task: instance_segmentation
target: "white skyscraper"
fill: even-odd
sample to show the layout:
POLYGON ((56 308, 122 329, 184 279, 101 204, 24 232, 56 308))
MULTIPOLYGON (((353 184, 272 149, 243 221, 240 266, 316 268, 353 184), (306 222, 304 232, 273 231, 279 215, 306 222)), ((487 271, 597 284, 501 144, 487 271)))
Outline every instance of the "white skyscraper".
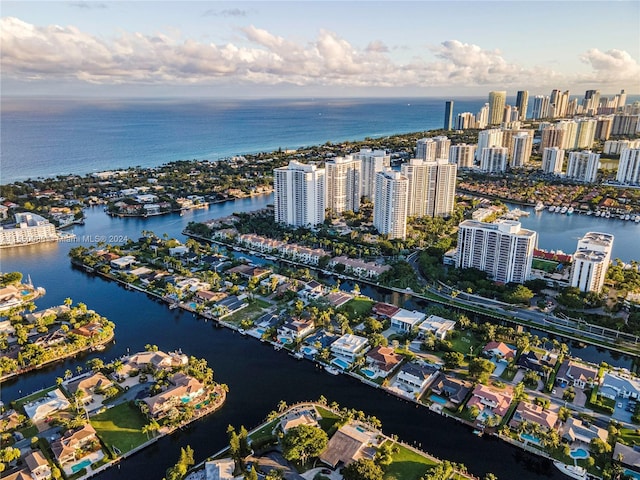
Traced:
POLYGON ((458 168, 471 168, 474 166, 474 162, 476 147, 476 145, 464 144, 460 144, 456 145, 451 145, 449 152, 449 162, 458 166, 458 168))
POLYGON ((475 128, 481 129, 486 128, 489 123, 489 103, 486 103, 481 109, 476 116, 476 123, 475 128))
POLYGON ((577 122, 572 120, 566 121, 561 121, 556 124, 556 128, 561 128, 564 132, 562 148, 568 150, 576 148, 578 124, 577 122))
POLYGON ((587 183, 593 183, 596 179, 600 156, 600 154, 587 151, 583 151, 581 152, 570 152, 569 155, 566 174, 566 178, 587 183))
POLYGON ((512 168, 522 168, 529 160, 531 155, 533 136, 526 132, 517 133, 513 138, 513 146, 511 155, 510 166, 512 168))
POLYGON ((489 173, 497 173, 506 171, 508 151, 507 147, 489 147, 482 150, 480 162, 480 170, 489 173))
POLYGON ((437 144, 435 138, 423 138, 417 140, 416 145, 416 151, 415 158, 427 161, 432 161, 436 160, 437 144))
POLYGON ((498 125, 502 122, 504 113, 504 109, 506 104, 506 91, 490 91, 489 94, 489 124, 494 125, 498 125))
POLYGON ((361 161, 361 196, 373 202, 375 195, 376 173, 383 171, 384 167, 390 167, 390 155, 383 150, 361 149, 359 153, 355 154, 354 158, 361 161))
POLYGON ((524 283, 530 276, 534 250, 537 244, 537 232, 521 228, 520 222, 504 220, 494 223, 486 223, 473 220, 466 220, 459 224, 456 258, 456 268, 475 268, 487 272, 494 281, 504 283, 524 283))
POLYGON ((489 130, 484 130, 478 133, 478 143, 476 153, 476 157, 479 158, 484 148, 499 146, 503 146, 503 131, 500 129, 487 129, 489 130))
POLYGON ((399 172, 387 169, 376 174, 376 181, 374 211, 374 225, 380 234, 388 235, 389 238, 393 239, 397 238, 404 239, 406 236, 406 224, 408 209, 408 198, 409 182, 407 178, 399 172))
POLYGON ((314 226, 323 222, 325 217, 325 169, 319 169, 315 165, 303 164, 296 161, 291 161, 288 166, 274 169, 274 206, 276 223, 282 223, 297 227, 314 226))
POLYGON ((640 148, 623 148, 621 154, 616 179, 618 182, 629 185, 636 185, 640 184, 640 148))
POLYGON ((353 156, 349 155, 345 157, 337 157, 325 163, 326 177, 326 194, 325 198, 326 208, 330 209, 334 214, 339 214, 345 211, 351 211, 356 212, 359 210, 361 194, 360 193, 361 160, 353 158, 353 156))
POLYGON ((577 130, 575 143, 572 148, 581 149, 590 149, 593 144, 597 123, 597 119, 584 118, 586 119, 580 119, 577 123, 577 130))
POLYGON ((606 233, 588 232, 578 242, 577 248, 574 254, 573 259, 571 281, 571 286, 579 288, 582 292, 600 292, 604 283, 610 260, 614 236, 606 233))
POLYGON ((476 119, 474 115, 470 112, 464 112, 457 115, 454 126, 456 130, 462 130, 472 128, 476 128, 476 119))
POLYGON ((542 169, 545 173, 549 173, 557 175, 561 173, 563 168, 564 162, 565 151, 557 147, 548 147, 544 148, 542 158, 542 169))
POLYGON ((435 159, 448 159, 450 146, 451 146, 451 140, 446 136, 437 136, 432 139, 436 142, 436 148, 435 159))
POLYGON ((452 213, 454 205, 457 166, 443 159, 429 163, 419 159, 413 159, 408 163, 403 164, 401 168, 402 175, 409 180, 408 216, 418 217, 429 216, 447 216, 452 213))

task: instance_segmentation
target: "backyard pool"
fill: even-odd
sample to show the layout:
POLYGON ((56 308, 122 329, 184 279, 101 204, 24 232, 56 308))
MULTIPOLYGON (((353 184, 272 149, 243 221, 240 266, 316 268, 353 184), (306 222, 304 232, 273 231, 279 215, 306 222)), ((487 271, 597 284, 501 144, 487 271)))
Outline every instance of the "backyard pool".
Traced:
POLYGON ((635 480, 640 480, 640 473, 637 473, 628 469, 625 469, 624 474, 630 477, 635 480))
POLYGON ((575 459, 584 459, 589 457, 589 455, 588 451, 582 448, 578 448, 570 452, 570 456, 575 459))
POLYGON ((194 302, 190 302, 188 306, 191 308, 189 309, 195 310, 197 306, 198 305, 194 302))
POLYGON ((373 371, 369 369, 362 369, 361 372, 366 376, 371 379, 372 379, 376 377, 376 373, 373 371))
POLYGON ((331 363, 334 365, 335 365, 344 370, 348 369, 350 365, 350 364, 343 360, 339 358, 335 358, 331 363))
POLYGON ((84 468, 88 466, 92 463, 90 459, 86 459, 84 460, 71 466, 71 472, 76 473, 84 468))
POLYGON ((536 437, 530 434, 524 433, 519 436, 523 439, 531 443, 539 444, 540 440, 536 437))
POLYGON ((263 328, 256 328, 255 330, 260 336, 265 335, 263 334, 267 331, 263 328))
POLYGON ((305 346, 301 348, 301 351, 304 355, 311 356, 315 355, 317 353, 317 349, 314 348, 309 346, 305 346))
POLYGON ((443 405, 444 405, 447 403, 447 399, 446 399, 435 394, 431 394, 433 395, 430 395, 429 399, 436 403, 443 405))
POLYGON ((291 339, 289 337, 285 336, 280 336, 279 335, 278 340, 281 344, 286 345, 292 343, 291 339))

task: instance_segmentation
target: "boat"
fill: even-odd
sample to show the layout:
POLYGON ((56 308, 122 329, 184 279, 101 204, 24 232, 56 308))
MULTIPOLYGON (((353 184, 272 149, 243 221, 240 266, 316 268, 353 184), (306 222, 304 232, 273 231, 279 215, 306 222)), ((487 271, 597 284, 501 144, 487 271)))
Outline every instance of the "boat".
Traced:
POLYGON ((586 213, 587 216, 589 216, 593 215, 593 212, 590 210, 589 209, 586 213))
POLYGON ((244 329, 240 328, 239 330, 238 328, 238 332, 242 335, 246 335, 246 331, 244 329))
POLYGON ((556 206, 554 212, 556 213, 560 212, 561 208, 560 206, 556 206))
POLYGON ((548 207, 548 211, 551 213, 555 212, 555 206, 552 205, 548 207))
POLYGON ((595 212, 596 217, 600 217, 601 216, 601 212, 600 211, 596 211, 596 214, 595 212))
POLYGON ((106 349, 105 345, 101 344, 99 344, 92 347, 92 351, 102 351, 106 349))
POLYGON ((587 480, 587 473, 585 468, 575 465, 568 465, 563 463, 559 461, 554 461, 554 466, 564 474, 572 478, 580 480, 587 480))
POLYGON ((560 211, 561 214, 565 214, 568 210, 568 207, 564 206, 563 206, 560 211))
POLYGON ((569 207, 569 208, 566 213, 568 214, 566 215, 570 215, 574 213, 574 209, 573 207, 569 207))
POLYGON ((481 430, 474 429, 473 432, 473 434, 479 436, 480 438, 483 434, 483 431, 481 430))
POLYGON ((178 308, 178 304, 176 303, 172 303, 169 307, 170 311, 171 310, 178 308))
POLYGON ((624 216, 624 220, 627 221, 629 221, 631 217, 629 216, 631 215, 627 214, 624 216))
POLYGON ((605 218, 610 218, 611 214, 608 210, 605 214, 605 218))
POLYGON ((545 205, 540 201, 535 205, 534 210, 536 211, 540 211, 544 209, 545 207, 545 205))
POLYGON ((638 215, 637 217, 636 215, 635 222, 636 223, 640 223, 640 215, 638 215))
POLYGON ((341 372, 339 370, 331 366, 326 366, 324 367, 327 372, 333 375, 337 375, 341 372))
POLYGON ((297 352, 293 353, 294 352, 290 353, 291 356, 299 360, 303 359, 304 356, 302 352, 297 352))

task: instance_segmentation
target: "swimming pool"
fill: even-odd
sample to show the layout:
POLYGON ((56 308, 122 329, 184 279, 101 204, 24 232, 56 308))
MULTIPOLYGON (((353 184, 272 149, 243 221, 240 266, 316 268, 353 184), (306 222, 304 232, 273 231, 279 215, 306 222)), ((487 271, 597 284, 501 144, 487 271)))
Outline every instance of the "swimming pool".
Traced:
POLYGON ((285 345, 288 344, 292 343, 291 339, 289 337, 285 336, 279 336, 278 339, 279 342, 285 345))
POLYGON ((71 466, 71 469, 72 473, 76 473, 86 467, 92 464, 91 460, 87 459, 84 460, 71 466))
POLYGON ((314 348, 309 346, 305 346, 301 348, 301 352, 305 355, 312 356, 316 354, 317 353, 317 349, 314 348))
POLYGON ((372 379, 376 377, 376 373, 373 371, 369 369, 362 369, 361 372, 366 376, 371 379, 372 379))
POLYGON ((539 438, 536 437, 530 434, 524 433, 519 436, 523 439, 531 443, 539 444, 540 442, 539 438))
POLYGON ((571 451, 570 454, 571 458, 578 459, 584 459, 589 457, 589 455, 588 451, 582 448, 578 448, 576 449, 571 451))
POLYGON ((635 472, 628 469, 625 469, 624 473, 625 475, 630 477, 635 480, 640 480, 640 473, 635 472))
POLYGON ((335 358, 331 363, 335 365, 344 370, 348 369, 350 365, 350 364, 343 360, 339 358, 335 358))
POLYGON ((198 305, 194 302, 190 302, 192 303, 189 303, 189 307, 193 310, 195 310, 197 306, 198 305))
POLYGON ((267 331, 263 328, 257 328, 255 329, 257 333, 261 336, 265 334, 264 333, 267 331))
POLYGON ((433 395, 430 395, 429 399, 436 403, 443 405, 444 405, 447 403, 447 399, 446 399, 435 394, 431 394, 433 395))

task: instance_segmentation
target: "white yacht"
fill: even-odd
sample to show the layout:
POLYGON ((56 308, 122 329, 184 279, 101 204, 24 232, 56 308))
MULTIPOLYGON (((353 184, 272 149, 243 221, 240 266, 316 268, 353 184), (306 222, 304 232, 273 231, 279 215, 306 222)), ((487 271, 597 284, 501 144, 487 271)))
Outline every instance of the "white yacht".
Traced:
POLYGON ((568 208, 569 207, 563 206, 560 211, 561 214, 565 214, 567 212, 568 208))
POLYGON ((554 465, 563 473, 571 478, 582 480, 586 480, 587 476, 587 473, 585 468, 575 465, 568 465, 563 463, 559 461, 554 461, 554 465))

